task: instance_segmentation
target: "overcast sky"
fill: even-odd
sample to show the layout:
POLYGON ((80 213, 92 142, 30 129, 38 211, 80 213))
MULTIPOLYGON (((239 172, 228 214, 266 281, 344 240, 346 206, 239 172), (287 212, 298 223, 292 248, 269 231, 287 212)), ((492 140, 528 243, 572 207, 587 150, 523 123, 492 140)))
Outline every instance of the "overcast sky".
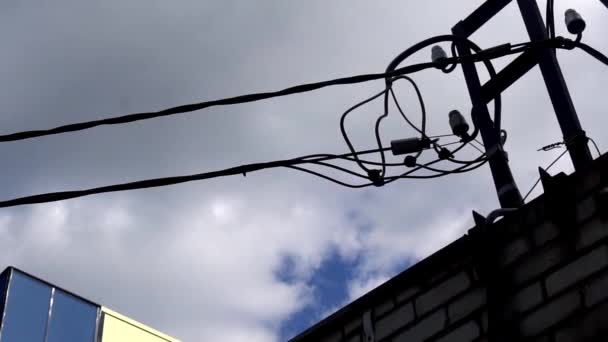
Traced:
MULTIPOLYGON (((472 226, 471 209, 486 213, 499 206, 487 166, 472 173, 425 181, 403 180, 382 188, 347 189, 296 171, 280 169, 165 188, 112 194, 0 211, 0 267, 14 265, 186 341, 281 341, 293 336, 334 310, 465 233, 472 226)), ((424 38, 449 33, 451 27, 481 3, 473 0, 382 1, 336 0, 283 1, 117 0, 95 1, 67 0, 5 0, 0 3, 0 69, 1 133, 34 129, 258 91, 276 90, 294 84, 383 70, 395 55, 424 38)), ((338 153, 347 151, 339 132, 339 115, 352 104, 382 89, 381 80, 256 103, 212 109, 179 116, 0 145, 3 170, 0 184, 2 200, 40 192, 82 188, 141 179, 201 172, 244 163, 273 160, 313 153, 338 153)), ((562 140, 539 70, 534 69, 503 95, 503 126, 510 133, 507 143, 512 169, 522 193, 526 193, 537 177, 537 166, 549 164, 561 151, 537 152, 539 147, 562 140)), ((608 142, 605 99, 608 69, 580 51, 557 51, 582 124, 604 152, 608 142)), ((435 69, 413 75, 427 102, 430 134, 448 134, 447 112, 455 108, 468 115, 470 104, 460 69, 447 76, 435 69)), ((562 13, 570 6, 576 7, 588 22, 583 41, 607 53, 608 11, 598 0, 563 1, 556 1, 556 34, 566 36, 562 13)), ((527 40, 515 2, 472 38, 483 47, 527 40)), ((373 148, 373 121, 383 108, 377 101, 352 114, 347 126, 358 149, 373 148)), ((415 135, 394 112, 383 124, 383 141, 415 135)), ((410 87, 396 88, 410 116, 419 121, 419 108, 410 87)), ((563 158, 551 172, 572 171, 569 158, 563 158)), ((411 63, 428 60, 430 50, 411 58, 411 63)), ((496 61, 502 67, 510 59, 496 61)))

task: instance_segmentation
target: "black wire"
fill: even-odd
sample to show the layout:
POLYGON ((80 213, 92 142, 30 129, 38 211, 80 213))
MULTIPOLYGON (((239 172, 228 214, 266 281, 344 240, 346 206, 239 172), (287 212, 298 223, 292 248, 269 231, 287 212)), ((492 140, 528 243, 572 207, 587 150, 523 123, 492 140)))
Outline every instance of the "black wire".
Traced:
MULTIPOLYGON (((339 159, 347 161, 351 161, 356 162, 357 160, 363 164, 368 165, 380 166, 384 165, 392 167, 400 167, 404 166, 404 162, 394 163, 384 163, 366 160, 352 156, 341 156, 333 154, 316 154, 303 157, 303 159, 319 158, 321 157, 333 159, 339 159)), ((438 144, 439 147, 443 147, 452 145, 462 143, 461 141, 457 141, 444 144, 438 144)), ((469 164, 474 163, 480 161, 479 157, 478 159, 471 161, 461 162, 464 164, 469 164)), ((360 155, 370 152, 366 151, 363 152, 359 152, 356 154, 360 155)), ((391 150, 391 148, 384 148, 385 152, 391 150)), ((376 153, 379 151, 375 148, 372 153, 376 153)), ((358 174, 359 178, 363 175, 358 174)), ((453 135, 445 135, 448 136, 454 136, 453 135)))
MULTIPOLYGON (((559 161, 561 157, 565 155, 568 151, 566 148, 551 164, 546 167, 545 171, 548 171, 553 165, 559 161)), ((527 198, 532 192, 538 184, 540 182, 541 178, 539 177, 531 188, 524 197, 522 201, 523 201, 524 203, 527 198)))
POLYGON ((419 103, 421 111, 421 118, 422 116, 421 125, 421 130, 409 120, 402 109, 399 102, 396 97, 396 96, 392 87, 388 88, 391 94, 397 108, 401 115, 408 124, 415 130, 421 134, 423 138, 429 138, 426 135, 426 126, 427 116, 426 112, 425 103, 419 88, 414 80, 407 76, 401 76, 392 80, 392 84, 397 80, 404 79, 410 82, 416 93, 419 103))
MULTIPOLYGON (((389 64, 386 70, 389 72, 393 70, 401 63, 415 53, 431 45, 441 42, 448 41, 452 42, 452 59, 457 61, 456 52, 456 43, 463 43, 477 54, 483 53, 481 48, 468 39, 459 37, 452 35, 444 35, 427 39, 418 43, 402 52, 395 58, 389 64)), ((494 100, 495 107, 494 116, 494 124, 498 134, 500 134, 501 116, 501 95, 499 94, 494 100)), ((388 93, 386 93, 384 98, 385 108, 385 113, 377 119, 375 129, 377 143, 379 148, 383 148, 379 134, 379 126, 381 122, 388 114, 388 93)), ((487 69, 490 77, 496 76, 496 72, 492 64, 489 60, 482 60, 487 69)), ((442 61, 446 65, 441 69, 445 72, 451 72, 448 59, 442 61)), ((392 89, 393 79, 385 78, 386 89, 392 89)), ((475 128, 473 138, 477 135, 478 131, 475 117, 472 117, 475 128)), ((500 51, 495 49, 491 52, 495 55, 501 55, 500 51)), ((390 91, 397 105, 398 105, 394 92, 390 91)), ((424 128, 421 132, 423 139, 426 135, 424 128)), ((385 162, 384 154, 381 152, 382 162, 385 162)), ((386 174, 384 165, 382 171, 382 175, 386 174)), ((412 123, 403 115, 407 122, 412 123)), ((438 152, 438 148, 434 145, 436 151, 438 152)), ((457 149, 463 148, 464 144, 457 149)))
MULTIPOLYGON (((496 72, 490 60, 495 56, 504 56, 504 52, 512 53, 509 44, 505 45, 503 50, 494 48, 490 49, 486 52, 473 42, 471 40, 452 35, 440 35, 422 41, 412 46, 401 53, 390 62, 386 70, 389 72, 395 68, 413 54, 431 45, 443 42, 450 42, 454 44, 453 49, 453 54, 456 53, 456 44, 462 43, 475 52, 472 56, 477 55, 477 56, 485 54, 488 59, 483 59, 482 61, 488 71, 490 77, 494 77, 496 72)), ((494 100, 495 109, 494 112, 494 125, 499 135, 501 124, 501 95, 499 94, 494 100)), ((470 58, 470 56, 461 56, 443 59, 440 63, 446 66, 462 58, 470 58)), ((390 77, 385 79, 387 88, 389 88, 391 83, 390 77)), ((531 43, 522 44, 522 47, 526 47, 531 46, 531 43)), ((385 97, 385 102, 388 102, 388 93, 385 97)), ((475 119, 472 120, 475 124, 475 119)))
POLYGON ((452 134, 447 134, 439 135, 429 136, 429 138, 435 138, 450 137, 455 136, 455 134, 451 133, 452 134))
POLYGON ((417 178, 419 177, 409 176, 413 173, 425 167, 432 165, 441 161, 441 159, 437 159, 423 165, 419 165, 416 167, 398 176, 394 176, 388 177, 385 179, 384 184, 385 185, 389 184, 399 179, 406 178, 404 177, 413 178, 417 178))
MULTIPOLYGON (((377 118, 375 125, 374 131, 377 147, 382 151, 383 147, 380 135, 380 125, 382 120, 387 117, 389 112, 388 109, 388 105, 385 99, 384 103, 384 113, 377 118)), ((386 161, 385 152, 380 153, 381 158, 382 166, 380 174, 381 179, 385 175, 386 171, 386 167, 385 165, 386 161)), ((385 98, 388 96, 385 89, 385 98)), ((388 89, 391 90, 390 86, 388 89)))
MULTIPOLYGON (((366 177, 341 167, 322 162, 328 160, 346 158, 358 155, 380 152, 376 149, 359 152, 355 154, 349 153, 339 155, 323 154, 316 154, 290 159, 261 163, 246 164, 221 170, 190 175, 150 179, 80 190, 55 192, 32 195, 8 200, 0 201, 0 208, 12 207, 22 205, 54 202, 97 194, 126 191, 166 186, 195 181, 240 174, 245 176, 249 173, 266 169, 280 167, 289 168, 310 174, 350 188, 361 188, 373 185, 373 183, 355 184, 349 184, 314 171, 296 165, 309 164, 330 167, 362 178, 366 177)), ((440 161, 439 159, 413 169, 399 176, 389 178, 387 184, 395 180, 403 178, 411 178, 415 179, 434 178, 453 173, 470 171, 478 167, 482 164, 466 169, 466 165, 451 171, 438 170, 443 174, 436 175, 410 176, 416 171, 440 161)))
MULTIPOLYGON (((423 139, 426 138, 426 110, 420 89, 414 80, 406 76, 398 76, 400 77, 393 78, 388 89, 392 97, 399 112, 403 118, 414 130, 418 131, 423 139), (422 129, 420 129, 409 120, 405 114, 393 90, 393 85, 396 81, 404 79, 410 82, 416 94, 422 115, 422 129)), ((382 140, 380 136, 380 124, 388 115, 388 103, 385 98, 389 94, 385 94, 384 109, 384 114, 379 117, 376 121, 376 125, 374 131, 378 148, 382 150, 382 140)), ((386 172, 386 157, 382 151, 380 157, 382 161, 382 169, 381 173, 383 177, 386 172)), ((414 158, 418 158, 423 152, 419 151, 414 158)))
POLYGON ((443 144, 439 144, 438 146, 443 147, 452 145, 460 143, 463 143, 460 141, 454 141, 456 142, 452 142, 443 144))
POLYGON ((345 126, 345 120, 348 115, 353 111, 358 108, 376 99, 382 95, 387 91, 383 89, 383 91, 356 104, 343 113, 340 119, 340 128, 342 136, 348 147, 350 151, 354 156, 357 163, 364 171, 369 172, 368 168, 364 166, 364 164, 359 161, 357 156, 356 151, 353 145, 348 137, 345 126))
MULTIPOLYGON (((449 160, 449 161, 460 164, 469 165, 469 164, 477 162, 483 159, 483 158, 487 158, 485 154, 481 154, 477 159, 465 161, 456 159, 452 157, 447 159, 449 160)), ((462 149, 474 139, 474 137, 476 134, 472 136, 466 141, 462 142, 462 144, 457 148, 451 151, 450 150, 450 155, 453 155, 462 149)))
MULTIPOLYGON (((472 143, 471 143, 468 145, 472 147, 476 150, 482 154, 485 152, 482 150, 474 144, 472 143)), ((472 142, 475 141, 474 139, 472 142)))
MULTIPOLYGON (((445 64, 460 64, 466 62, 486 62, 491 59, 521 52, 525 49, 537 46, 570 49, 562 44, 569 40, 557 39, 553 41, 529 42, 516 45, 522 47, 518 50, 514 49, 490 55, 483 52, 465 56, 448 58, 441 62, 434 62, 415 64, 392 70, 391 72, 358 75, 325 81, 294 86, 279 91, 258 93, 244 95, 192 104, 183 105, 154 112, 142 112, 107 118, 64 125, 48 129, 32 130, 0 135, 0 142, 8 142, 79 131, 106 125, 114 125, 123 124, 155 118, 183 114, 215 106, 223 106, 253 102, 271 98, 290 95, 312 91, 331 86, 353 84, 388 78, 417 72, 426 69, 440 67, 445 64), (556 46, 550 45, 557 42, 556 46)), ((578 42, 576 46, 608 66, 608 58, 598 51, 583 43, 578 42)), ((496 116, 494 122, 500 122, 496 116)), ((441 38, 446 36, 437 36, 441 38)))
MULTIPOLYGON (((443 72, 447 74, 448 73, 450 73, 455 70, 458 65, 457 63, 454 63, 442 69, 443 72)), ((458 56, 455 42, 452 42, 450 49, 451 51, 452 57, 455 58, 458 56)))
POLYGON ((417 167, 398 176, 386 177, 384 185, 389 184, 399 179, 407 178, 414 179, 428 179, 437 178, 454 173, 466 172, 471 171, 480 167, 488 161, 484 160, 477 165, 468 169, 465 169, 471 164, 461 166, 453 170, 446 171, 438 170, 439 171, 443 171, 444 173, 433 175, 428 175, 412 176, 411 173, 415 172, 421 169, 425 168, 429 169, 429 166, 436 163, 441 161, 443 159, 437 159, 422 165, 418 165, 417 167))
MULTIPOLYGON (((306 159, 311 156, 302 156, 304 157, 260 163, 247 164, 216 171, 195 174, 191 175, 160 178, 143 180, 132 182, 99 187, 81 190, 55 192, 33 195, 4 201, 0 201, 0 208, 10 207, 29 204, 45 203, 65 200, 97 194, 141 189, 165 186, 226 176, 242 174, 244 176, 252 172, 270 168, 283 167, 291 167, 301 164, 312 164, 336 158, 330 157, 321 157, 311 161, 306 159)), ((374 149, 361 152, 358 154, 376 153, 380 151, 374 149)), ((353 154, 348 153, 337 156, 345 157, 353 154)), ((317 174, 312 171, 308 170, 312 174, 317 174)), ((328 179, 331 178, 326 176, 322 178, 328 179)))
POLYGON ((596 59, 604 64, 608 65, 608 57, 603 54, 599 51, 586 44, 579 41, 580 42, 574 42, 574 46, 579 48, 596 59))
MULTIPOLYGON (((383 166, 381 165, 392 166, 404 166, 404 162, 396 163, 384 163, 366 160, 359 158, 359 161, 364 164, 366 165, 383 166)), ((340 159, 342 160, 356 162, 356 159, 353 157, 336 157, 335 155, 327 154, 319 154, 317 155, 312 156, 315 157, 319 157, 332 156, 336 158, 334 159, 340 159)), ((391 148, 387 148, 388 151, 391 148)))
POLYGON ((602 154, 599 149, 597 144, 596 143, 592 138, 589 137, 587 138, 591 141, 595 148, 598 154, 598 157, 601 157, 602 155, 602 154))
MULTIPOLYGON (((0 135, 0 142, 16 141, 89 129, 100 126, 124 124, 144 120, 187 113, 212 107, 248 103, 267 99, 312 91, 331 86, 361 83, 370 81, 390 78, 402 75, 414 73, 423 70, 442 66, 443 62, 430 62, 410 65, 387 72, 357 75, 324 81, 293 86, 279 91, 256 93, 197 103, 178 106, 154 112, 142 112, 107 118, 64 125, 49 129, 25 131, 0 135)), ((462 57, 445 59, 446 63, 481 62, 491 59, 513 54, 513 51, 504 51, 500 54, 490 56, 483 53, 462 57)))
POLYGON ((374 183, 356 184, 352 184, 346 183, 328 176, 322 174, 311 170, 306 169, 302 167, 294 166, 286 166, 286 168, 296 170, 316 176, 327 180, 334 183, 350 188, 362 188, 371 186, 374 183))
MULTIPOLYGON (((431 167, 427 166, 421 165, 424 169, 435 172, 445 174, 443 175, 448 175, 454 173, 463 173, 471 171, 476 169, 484 165, 488 160, 486 159, 482 159, 484 160, 479 161, 477 165, 474 166, 467 169, 468 164, 457 168, 453 170, 444 170, 431 167)), ((471 165, 475 163, 472 163, 468 165, 471 165)))
POLYGON ((369 178, 365 175, 362 175, 349 169, 345 168, 339 166, 324 162, 318 161, 313 160, 308 163, 315 165, 323 166, 337 170, 357 177, 362 178, 367 180, 369 178))

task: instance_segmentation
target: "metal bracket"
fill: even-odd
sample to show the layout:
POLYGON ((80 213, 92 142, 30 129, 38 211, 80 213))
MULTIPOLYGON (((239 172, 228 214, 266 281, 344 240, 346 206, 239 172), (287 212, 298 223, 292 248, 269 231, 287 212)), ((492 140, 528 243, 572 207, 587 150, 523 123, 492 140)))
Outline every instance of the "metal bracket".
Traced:
POLYGON ((371 310, 366 310, 368 311, 365 311, 362 318, 365 342, 375 342, 375 336, 372 319, 371 318, 371 310))

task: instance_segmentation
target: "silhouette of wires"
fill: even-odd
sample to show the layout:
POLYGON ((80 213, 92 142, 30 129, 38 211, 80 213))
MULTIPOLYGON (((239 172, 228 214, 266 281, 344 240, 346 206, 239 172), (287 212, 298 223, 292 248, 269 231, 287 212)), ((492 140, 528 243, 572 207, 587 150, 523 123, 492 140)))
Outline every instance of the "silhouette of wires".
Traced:
MULTIPOLYGON (((497 75, 490 60, 536 48, 580 49, 608 66, 608 57, 580 41, 580 37, 575 41, 561 37, 541 41, 516 44, 504 44, 484 50, 469 40, 449 35, 444 35, 428 39, 414 45, 397 56, 389 65, 384 73, 365 74, 294 86, 279 91, 256 93, 178 106, 155 112, 142 112, 64 125, 49 129, 25 131, 0 136, 0 142, 15 141, 84 130, 106 125, 116 125, 192 112, 215 106, 223 106, 246 103, 312 91, 331 86, 353 84, 384 79, 386 84, 385 89, 349 108, 340 119, 341 132, 350 152, 342 155, 320 154, 291 159, 242 165, 221 170, 190 175, 143 180, 88 189, 38 194, 0 202, 0 208, 28 204, 51 202, 97 194, 159 187, 226 176, 251 173, 265 169, 283 167, 313 175, 350 188, 359 188, 385 185, 404 178, 427 179, 475 170, 487 162, 489 155, 498 151, 486 152, 472 144, 479 131, 473 110, 472 120, 474 127, 474 133, 455 142, 440 144, 438 140, 451 135, 427 136, 427 113, 420 89, 414 81, 405 75, 436 67, 445 73, 451 72, 459 64, 467 62, 483 62, 491 77, 497 75), (392 148, 383 148, 379 125, 389 114, 389 101, 391 97, 405 122, 420 134, 420 140, 428 143, 437 154, 437 159, 421 164, 417 160, 422 154, 422 150, 407 156, 402 163, 388 162, 384 154, 392 148), (345 118, 355 110, 384 95, 384 111, 377 119, 374 129, 378 149, 357 152, 349 138, 344 125, 345 118), (421 127, 416 126, 406 115, 393 89, 393 84, 400 80, 406 80, 411 84, 417 96, 421 111, 421 127), (400 64, 413 54, 429 46, 441 42, 450 42, 452 55, 435 62, 413 64, 398 68, 400 64), (306 164, 337 171, 352 177, 366 179, 365 183, 353 184, 334 178, 320 172, 306 168, 306 164), (454 155, 469 144, 481 153, 474 160, 458 160, 454 155), (368 174, 361 174, 348 168, 332 164, 334 160, 353 162, 368 174), (457 56, 456 44, 464 44, 475 52, 471 55, 457 56), (362 154, 380 153, 381 162, 375 162, 359 158, 362 154), (453 169, 445 169, 432 166, 442 161, 461 165, 453 169), (387 176, 387 168, 405 167, 411 170, 387 176), (453 151, 446 147, 459 143, 453 151), (432 174, 413 174, 421 170, 432 174), (367 167, 380 166, 380 170, 367 167)), ((494 124, 497 134, 501 134, 501 100, 499 96, 494 99, 494 124)))
MULTIPOLYGON (((387 176, 387 167, 398 166, 393 163, 387 163, 380 132, 380 126, 382 121, 389 116, 390 110, 389 100, 392 100, 401 116, 408 125, 420 135, 420 141, 426 141, 437 153, 440 160, 451 161, 462 166, 454 170, 445 170, 429 167, 421 167, 437 174, 432 177, 445 175, 462 171, 466 172, 471 165, 484 160, 484 147, 480 148, 472 144, 470 145, 480 152, 481 156, 476 160, 462 161, 454 158, 454 154, 470 143, 476 142, 475 137, 479 133, 473 117, 475 131, 471 137, 449 144, 461 143, 461 146, 453 151, 447 149, 437 143, 438 139, 433 139, 427 135, 427 116, 425 103, 419 87, 413 79, 404 75, 392 77, 387 77, 385 89, 365 99, 346 110, 340 118, 340 127, 343 138, 347 146, 353 155, 353 159, 362 170, 367 173, 369 179, 378 186, 385 184, 385 179, 394 179, 400 176, 387 176), (346 131, 345 121, 349 114, 381 97, 384 97, 383 112, 376 120, 374 128, 374 133, 380 156, 381 162, 370 163, 359 159, 353 144, 346 131), (408 81, 415 92, 419 103, 421 116, 421 123, 420 128, 408 118, 394 91, 393 85, 400 80, 408 81), (380 166, 380 169, 373 169, 368 166, 380 166)), ((453 59, 457 59, 455 44, 460 43, 465 44, 477 54, 485 52, 481 48, 469 40, 450 35, 444 35, 425 40, 407 49, 396 57, 387 67, 386 73, 391 73, 402 63, 412 55, 434 44, 442 42, 452 42, 453 59)), ((501 100, 499 95, 495 100, 495 127, 500 135, 501 100)), ((408 166, 419 165, 416 161, 424 151, 420 149, 412 156, 406 157, 408 166)), ((447 73, 451 71, 457 63, 442 63, 436 67, 447 73)), ((491 77, 497 73, 489 60, 482 60, 491 77)), ((438 138, 454 135, 442 135, 438 138)), ((496 54, 496 49, 492 52, 496 54)))
MULTIPOLYGON (((328 167, 359 178, 367 179, 368 177, 342 167, 328 163, 328 161, 339 159, 352 161, 354 156, 377 153, 378 149, 356 152, 337 155, 329 154, 318 154, 269 162, 246 164, 221 170, 188 175, 150 179, 86 189, 44 193, 1 201, 0 208, 4 208, 32 204, 46 203, 106 193, 127 191, 160 187, 235 175, 241 175, 246 176, 250 173, 267 169, 284 167, 313 175, 349 188, 362 188, 377 185, 370 181, 359 184, 351 184, 303 167, 307 164, 328 167)), ((421 165, 397 176, 389 177, 389 183, 399 179, 409 178, 416 179, 435 178, 444 174, 464 172, 482 166, 478 165, 473 168, 465 169, 466 165, 455 170, 438 170, 443 174, 435 175, 411 175, 415 172, 440 161, 440 159, 421 165)))
MULTIPOLYGON (((456 42, 459 38, 448 35, 428 39, 413 46, 397 57, 398 61, 389 71, 382 73, 365 74, 294 86, 277 91, 248 94, 197 103, 182 105, 153 112, 141 112, 63 125, 48 129, 32 130, 0 135, 0 142, 16 141, 85 130, 101 126, 125 124, 139 121, 188 113, 216 106, 223 106, 247 103, 278 97, 313 91, 331 86, 353 84, 383 79, 388 81, 392 78, 413 73, 432 68, 439 68, 445 71, 448 67, 467 62, 482 62, 486 64, 493 59, 521 52, 527 49, 536 47, 569 49, 580 48, 603 63, 608 65, 608 58, 596 50, 585 44, 561 37, 543 41, 514 44, 505 44, 485 50, 476 49, 471 45, 475 52, 468 56, 454 56, 438 62, 433 62, 414 64, 399 68, 395 67, 404 60, 403 55, 411 54, 411 51, 417 51, 431 44, 442 41, 456 42)), ((500 128, 500 123, 498 110, 494 119, 500 128)))

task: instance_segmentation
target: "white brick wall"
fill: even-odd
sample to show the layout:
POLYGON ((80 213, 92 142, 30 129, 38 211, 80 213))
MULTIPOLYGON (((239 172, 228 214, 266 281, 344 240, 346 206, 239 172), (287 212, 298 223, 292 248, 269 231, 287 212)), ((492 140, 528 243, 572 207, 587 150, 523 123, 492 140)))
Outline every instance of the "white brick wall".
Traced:
POLYGON ((437 342, 470 342, 479 337, 481 332, 479 327, 477 323, 473 321, 469 321, 469 322, 457 328, 443 337, 437 340, 437 342))
POLYGON ((541 284, 538 282, 536 282, 523 289, 518 292, 511 298, 507 304, 509 308, 509 317, 515 314, 523 312, 535 306, 540 304, 543 300, 543 296, 541 284))
POLYGON ((593 280, 585 287, 584 295, 585 299, 585 305, 590 307, 607 298, 608 298, 608 272, 604 272, 604 274, 593 280))
POLYGON ((541 332, 552 325, 557 323, 573 312, 579 307, 580 301, 580 295, 576 292, 573 291, 554 300, 545 305, 524 318, 521 324, 521 329, 524 336, 533 336, 541 332))
POLYGON ((448 315, 450 322, 455 322, 465 317, 465 316, 482 307, 486 304, 486 288, 477 288, 472 290, 466 294, 462 297, 458 299, 448 306, 448 315))
POLYGON ((608 236, 608 226, 605 222, 601 222, 599 218, 596 218, 583 225, 578 229, 579 232, 576 247, 580 249, 587 247, 601 239, 608 236))
POLYGON ((560 328, 556 334, 555 342, 571 342, 588 341, 601 342, 606 341, 606 336, 608 336, 608 324, 605 323, 608 316, 608 303, 588 311, 584 316, 579 317, 568 324, 560 328))
POLYGON ((437 311, 409 329, 397 335, 393 342, 423 342, 427 338, 439 332, 444 329, 446 321, 445 313, 441 310, 437 311))
POLYGON ((519 237, 509 243, 501 249, 499 258, 501 266, 505 266, 509 264, 517 259, 529 251, 530 247, 528 241, 523 237, 519 237))
POLYGON ((516 285, 520 284, 538 275, 553 266, 557 265, 561 260, 565 258, 565 248, 557 243, 553 243, 546 246, 536 253, 530 255, 513 269, 512 279, 516 285))
POLYGON ((547 221, 542 223, 537 227, 532 228, 532 235, 534 243, 538 246, 544 245, 547 242, 557 237, 559 233, 559 228, 552 222, 547 221))
POLYGON ((375 327, 375 333, 377 340, 383 339, 391 334, 400 328, 413 321, 414 317, 414 312, 412 302, 403 305, 390 313, 386 316, 376 322, 375 327))
POLYGON ((415 302, 417 312, 419 315, 423 315, 440 305, 444 303, 449 299, 457 295, 467 289, 471 284, 469 277, 465 272, 461 272, 446 280, 437 286, 431 289, 417 298, 415 302))
POLYGON ((546 281, 546 287, 549 295, 552 295, 565 288, 581 280, 592 273, 595 272, 608 265, 608 246, 601 246, 584 255, 549 275, 546 281))

